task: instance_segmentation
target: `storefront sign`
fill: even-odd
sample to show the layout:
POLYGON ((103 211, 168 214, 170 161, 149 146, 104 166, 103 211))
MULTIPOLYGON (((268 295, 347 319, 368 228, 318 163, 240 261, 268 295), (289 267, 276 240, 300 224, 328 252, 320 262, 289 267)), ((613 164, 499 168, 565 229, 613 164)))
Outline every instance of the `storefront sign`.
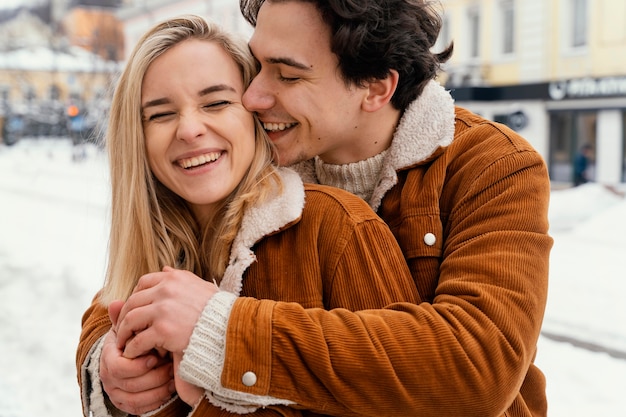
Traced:
POLYGON ((553 82, 549 84, 549 94, 551 99, 556 100, 583 98, 622 96, 626 95, 626 77, 608 77, 599 79, 589 78, 576 79, 565 81, 553 82))

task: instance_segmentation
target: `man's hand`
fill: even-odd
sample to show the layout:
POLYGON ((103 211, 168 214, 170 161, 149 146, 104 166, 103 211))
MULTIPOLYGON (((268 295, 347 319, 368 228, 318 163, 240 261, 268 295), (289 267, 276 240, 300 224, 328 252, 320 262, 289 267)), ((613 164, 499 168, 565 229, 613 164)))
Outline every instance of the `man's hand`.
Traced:
POLYGON ((140 279, 132 294, 121 309, 117 326, 117 348, 123 350, 123 355, 127 358, 136 358, 146 354, 155 349, 160 352, 166 351, 181 355, 186 348, 194 328, 209 299, 219 291, 217 287, 188 271, 164 267, 163 271, 144 275, 140 279))
POLYGON ((173 365, 170 357, 160 357, 155 351, 133 359, 125 358, 122 350, 117 347, 117 339, 115 329, 117 321, 123 302, 113 302, 109 308, 109 312, 114 328, 105 336, 104 343, 100 359, 100 377, 104 390, 115 407, 127 413, 137 415, 156 409, 168 401, 175 390, 175 384, 173 378, 173 365))

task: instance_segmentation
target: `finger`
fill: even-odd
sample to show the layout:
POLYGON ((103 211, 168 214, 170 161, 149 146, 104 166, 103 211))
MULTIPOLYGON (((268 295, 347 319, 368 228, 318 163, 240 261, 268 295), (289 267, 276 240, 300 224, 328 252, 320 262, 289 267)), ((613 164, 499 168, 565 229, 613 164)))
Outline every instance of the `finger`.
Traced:
POLYGON ((113 397, 109 396, 109 398, 114 407, 123 412, 133 416, 145 414, 150 412, 159 408, 169 400, 171 396, 154 400, 154 396, 148 393, 139 394, 126 396, 122 395, 118 397, 113 397))
POLYGON ((162 270, 164 272, 172 272, 176 270, 176 269, 173 268, 169 266, 164 266, 162 270))
POLYGON ((146 290, 150 289, 157 285, 160 281, 157 277, 152 276, 155 274, 148 274, 141 277, 135 287, 132 294, 130 296, 126 301, 120 312, 118 320, 123 320, 126 314, 133 309, 146 304, 149 303, 149 299, 145 298, 150 294, 146 290))
POLYGON ((114 390, 116 389, 131 394, 136 394, 161 388, 169 382, 173 380, 173 363, 170 361, 149 369, 141 366, 145 366, 146 361, 137 359, 136 362, 137 367, 132 371, 128 369, 121 371, 118 369, 106 369, 101 378, 103 385, 114 390), (128 377, 129 373, 134 376, 128 377), (126 375, 121 378, 120 375, 126 375))
POLYGON ((169 357, 161 357, 153 353, 130 359, 123 356, 123 352, 116 347, 114 343, 105 343, 102 350, 100 364, 100 369, 101 379, 105 380, 109 380, 117 386, 122 383, 118 381, 141 377, 155 368, 171 362, 169 357))
POLYGON ((171 269, 167 271, 162 271, 149 273, 142 276, 138 281, 134 289, 133 293, 134 293, 151 288, 157 285, 162 281, 167 278, 167 275, 171 273, 177 271, 169 267, 165 267, 171 269))
POLYGON ((164 352, 165 350, 163 346, 164 344, 163 336, 152 326, 150 326, 141 331, 136 332, 134 336, 128 340, 123 350, 123 356, 127 358, 135 358, 143 355, 153 350, 153 349, 159 352, 164 352))
POLYGON ((108 307, 109 316, 111 321, 114 328, 117 326, 118 319, 122 308, 124 306, 124 302, 120 300, 116 300, 116 301, 111 302, 108 307))
POLYGON ((134 335, 148 327, 153 322, 153 314, 151 306, 155 300, 155 294, 147 290, 132 295, 125 303, 120 312, 116 328, 117 336, 117 345, 122 350, 134 335))
MULTIPOLYGON (((171 364, 157 369, 152 376, 158 376, 158 379, 151 381, 158 381, 160 384, 151 388, 135 391, 126 391, 121 388, 110 389, 107 393, 111 401, 118 409, 134 415, 142 414, 157 409, 170 399, 175 390, 175 383, 171 374, 171 364)), ((131 382, 129 386, 133 387, 131 382)))

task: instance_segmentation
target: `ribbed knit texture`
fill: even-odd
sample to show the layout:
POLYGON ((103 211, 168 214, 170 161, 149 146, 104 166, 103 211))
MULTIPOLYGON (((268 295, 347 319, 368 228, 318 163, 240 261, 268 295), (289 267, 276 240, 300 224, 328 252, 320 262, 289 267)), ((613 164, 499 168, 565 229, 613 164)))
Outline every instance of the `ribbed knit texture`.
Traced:
POLYGON ((220 291, 209 300, 192 333, 188 347, 185 351, 180 366, 180 374, 183 379, 198 386, 209 387, 215 386, 215 381, 210 377, 220 376, 224 361, 224 352, 226 329, 231 308, 237 297, 229 292, 220 291))
POLYGON ((319 157, 315 157, 315 165, 316 175, 320 183, 336 187, 351 192, 366 201, 370 199, 378 181, 380 173, 387 150, 385 150, 377 155, 361 161, 353 163, 340 165, 330 164, 324 163, 319 157))
POLYGON ((207 397, 211 403, 233 413, 244 414, 254 412, 260 406, 279 404, 288 405, 292 402, 269 397, 258 396, 226 389, 221 386, 221 376, 224 365, 226 331, 231 309, 238 296, 225 291, 220 291, 211 298, 204 310, 193 331, 188 347, 184 353, 179 369, 180 375, 184 380, 197 386, 205 388, 207 397), (225 397, 236 400, 237 404, 220 401, 225 397))

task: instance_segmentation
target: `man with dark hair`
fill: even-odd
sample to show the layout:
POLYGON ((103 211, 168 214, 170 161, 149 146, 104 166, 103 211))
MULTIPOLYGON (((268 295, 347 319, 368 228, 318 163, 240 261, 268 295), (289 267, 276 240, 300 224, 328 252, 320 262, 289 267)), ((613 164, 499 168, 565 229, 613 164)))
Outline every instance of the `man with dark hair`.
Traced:
MULTIPOLYGON (((549 253, 552 245, 547 218, 550 184, 544 160, 526 140, 504 125, 491 122, 455 105, 448 92, 434 80, 441 66, 452 54, 452 44, 439 53, 431 52, 441 28, 441 19, 428 0, 240 0, 241 11, 255 29, 249 43, 260 69, 243 98, 245 107, 256 112, 276 147, 279 164, 294 166, 305 180, 340 187, 361 196, 386 221, 399 242, 424 303, 396 303, 384 309, 355 312, 308 309, 296 304, 232 296, 219 291, 208 301, 180 365, 180 378, 201 387, 212 402, 232 411, 245 411, 280 404, 321 414, 340 416, 546 416, 547 410, 544 375, 534 364, 547 297, 549 253)), ((135 389, 162 386, 165 381, 145 375, 135 389)))

